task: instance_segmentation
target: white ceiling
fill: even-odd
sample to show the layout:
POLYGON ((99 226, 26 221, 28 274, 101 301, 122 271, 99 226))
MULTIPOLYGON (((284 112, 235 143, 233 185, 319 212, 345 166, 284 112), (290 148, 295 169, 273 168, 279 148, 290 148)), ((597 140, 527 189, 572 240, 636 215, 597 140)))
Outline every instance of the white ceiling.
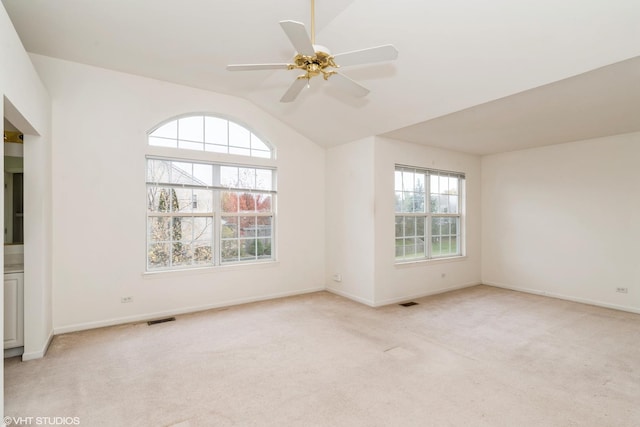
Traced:
POLYGON ((294 51, 277 22, 288 19, 304 22, 309 29, 311 0, 279 0, 275 2, 252 0, 95 0, 2 0, 28 52, 36 53, 191 86, 246 98, 321 145, 331 146, 378 134, 470 153, 485 154, 640 130, 640 3, 636 0, 536 0, 451 0, 447 1, 385 0, 316 0, 316 42, 329 47, 334 54, 388 43, 394 44, 400 52, 398 61, 341 69, 344 73, 372 90, 366 98, 355 99, 340 93, 318 77, 293 104, 283 104, 278 101, 299 71, 227 72, 225 65, 235 63, 290 62, 294 51))

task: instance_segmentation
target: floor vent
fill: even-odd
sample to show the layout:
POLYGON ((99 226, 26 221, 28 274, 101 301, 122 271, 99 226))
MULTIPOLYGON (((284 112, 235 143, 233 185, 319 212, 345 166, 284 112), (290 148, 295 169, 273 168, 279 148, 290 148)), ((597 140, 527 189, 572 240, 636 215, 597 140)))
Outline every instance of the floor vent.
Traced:
POLYGON ((411 301, 412 302, 408 302, 399 304, 399 305, 404 307, 408 307, 416 305, 418 305, 418 303, 411 301))
POLYGON ((170 317, 166 318, 148 321, 147 323, 149 326, 161 323, 169 322, 177 320, 174 318, 176 317, 170 317))

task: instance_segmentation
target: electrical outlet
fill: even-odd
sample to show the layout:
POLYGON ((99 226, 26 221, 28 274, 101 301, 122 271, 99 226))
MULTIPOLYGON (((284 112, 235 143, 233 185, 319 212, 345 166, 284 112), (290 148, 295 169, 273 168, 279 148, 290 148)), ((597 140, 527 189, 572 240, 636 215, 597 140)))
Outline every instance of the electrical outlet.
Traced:
POLYGON ((616 290, 616 292, 621 293, 626 293, 624 294, 628 293, 628 288, 624 287, 617 287, 616 290))
POLYGON ((338 282, 342 282, 342 275, 338 273, 337 273, 332 276, 333 281, 338 282))
POLYGON ((125 296, 127 297, 121 297, 121 303, 131 303, 133 301, 133 297, 129 296, 125 296))

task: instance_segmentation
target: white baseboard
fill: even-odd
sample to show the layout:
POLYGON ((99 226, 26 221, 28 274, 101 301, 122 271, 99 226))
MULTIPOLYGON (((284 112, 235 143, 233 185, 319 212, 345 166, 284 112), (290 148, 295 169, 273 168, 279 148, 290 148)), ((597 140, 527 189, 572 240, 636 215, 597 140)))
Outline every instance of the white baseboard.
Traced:
POLYGON ((256 297, 242 298, 234 300, 230 300, 218 303, 187 307, 179 309, 148 313, 137 315, 92 322, 82 323, 57 327, 54 328, 54 334, 56 335, 84 330, 92 329, 123 324, 139 322, 165 317, 208 310, 274 299, 323 291, 327 289, 323 286, 306 289, 272 294, 256 297))
POLYGON ((481 282, 469 282, 469 283, 447 287, 411 295, 396 297, 377 302, 372 306, 377 307, 403 302, 414 299, 435 295, 466 288, 474 286, 481 285, 481 282))
POLYGON ((633 307, 631 307, 583 298, 565 295, 552 292, 543 291, 535 289, 519 287, 497 282, 488 281, 484 281, 483 284, 491 286, 516 291, 555 298, 579 303, 628 312, 640 314, 640 309, 633 307))
POLYGON ((41 349, 37 351, 33 352, 23 353, 22 356, 22 360, 25 361, 43 358, 45 355, 50 345, 54 335, 54 331, 51 330, 46 341, 41 349))
POLYGON ((354 301, 371 307, 375 307, 374 302, 351 294, 347 292, 342 291, 332 288, 328 287, 324 289, 329 292, 346 298, 354 301))

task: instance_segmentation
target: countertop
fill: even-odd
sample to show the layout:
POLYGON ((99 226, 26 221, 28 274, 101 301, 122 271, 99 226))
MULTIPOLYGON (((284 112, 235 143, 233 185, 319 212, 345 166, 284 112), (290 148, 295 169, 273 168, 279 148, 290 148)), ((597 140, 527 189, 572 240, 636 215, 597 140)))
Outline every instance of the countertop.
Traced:
POLYGON ((22 264, 5 264, 4 267, 4 272, 5 274, 12 273, 23 273, 24 271, 24 265, 22 264))

